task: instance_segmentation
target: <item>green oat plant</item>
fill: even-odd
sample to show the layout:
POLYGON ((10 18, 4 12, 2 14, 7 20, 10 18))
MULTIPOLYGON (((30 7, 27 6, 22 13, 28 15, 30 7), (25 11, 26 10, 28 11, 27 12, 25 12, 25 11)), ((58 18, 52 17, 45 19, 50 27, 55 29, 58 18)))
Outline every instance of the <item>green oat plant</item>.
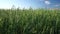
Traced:
POLYGON ((21 10, 22 9, 16 9, 14 10, 10 9, 6 10, 4 9, 0 9, 0 34, 60 34, 60 10, 50 10, 42 9, 38 9, 32 10, 34 9, 27 9, 29 10, 25 9, 21 10))

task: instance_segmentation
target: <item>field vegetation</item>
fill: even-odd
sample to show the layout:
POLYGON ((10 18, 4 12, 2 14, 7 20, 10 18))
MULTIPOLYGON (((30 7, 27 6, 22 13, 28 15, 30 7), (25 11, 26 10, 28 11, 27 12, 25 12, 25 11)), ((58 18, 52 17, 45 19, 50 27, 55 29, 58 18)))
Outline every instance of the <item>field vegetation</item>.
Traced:
POLYGON ((27 9, 29 10, 25 9, 21 10, 22 9, 10 9, 6 10, 4 9, 0 9, 0 34, 60 34, 60 10, 56 10, 52 9, 54 10, 51 10, 47 9, 49 10, 45 9, 38 9, 32 10, 34 9, 27 9))

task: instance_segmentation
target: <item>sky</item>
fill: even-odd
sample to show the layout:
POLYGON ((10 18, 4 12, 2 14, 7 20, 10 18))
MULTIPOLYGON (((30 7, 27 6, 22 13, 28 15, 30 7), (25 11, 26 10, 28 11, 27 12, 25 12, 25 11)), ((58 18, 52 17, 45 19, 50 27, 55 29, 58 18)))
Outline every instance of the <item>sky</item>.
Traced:
POLYGON ((12 8, 13 4, 14 5, 16 9, 17 7, 24 8, 30 8, 28 7, 37 8, 60 8, 60 0, 0 0, 0 9, 3 9, 1 8, 6 9, 12 8))

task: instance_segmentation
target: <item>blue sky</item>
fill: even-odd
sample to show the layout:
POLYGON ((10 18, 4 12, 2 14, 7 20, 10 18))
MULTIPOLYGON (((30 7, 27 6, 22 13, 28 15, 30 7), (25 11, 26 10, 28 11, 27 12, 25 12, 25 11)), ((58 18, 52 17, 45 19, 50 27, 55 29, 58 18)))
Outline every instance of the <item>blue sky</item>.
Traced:
POLYGON ((0 8, 4 8, 5 9, 10 8, 14 5, 17 9, 17 7, 24 8, 30 8, 28 7, 37 8, 47 8, 45 7, 52 8, 60 8, 60 0, 0 0, 0 8))

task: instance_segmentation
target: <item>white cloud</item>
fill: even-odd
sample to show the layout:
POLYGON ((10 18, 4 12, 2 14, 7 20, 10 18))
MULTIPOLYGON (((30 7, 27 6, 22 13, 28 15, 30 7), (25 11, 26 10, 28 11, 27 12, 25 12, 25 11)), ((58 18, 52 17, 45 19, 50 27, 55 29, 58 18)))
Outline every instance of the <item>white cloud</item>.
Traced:
POLYGON ((43 1, 45 0, 41 0, 39 1, 43 1))
POLYGON ((45 4, 49 5, 50 3, 51 5, 50 1, 45 1, 45 4))
POLYGON ((58 6, 60 5, 56 5, 54 6, 58 6))
POLYGON ((58 5, 54 5, 57 7, 58 6, 60 6, 60 5, 56 4, 58 5))

